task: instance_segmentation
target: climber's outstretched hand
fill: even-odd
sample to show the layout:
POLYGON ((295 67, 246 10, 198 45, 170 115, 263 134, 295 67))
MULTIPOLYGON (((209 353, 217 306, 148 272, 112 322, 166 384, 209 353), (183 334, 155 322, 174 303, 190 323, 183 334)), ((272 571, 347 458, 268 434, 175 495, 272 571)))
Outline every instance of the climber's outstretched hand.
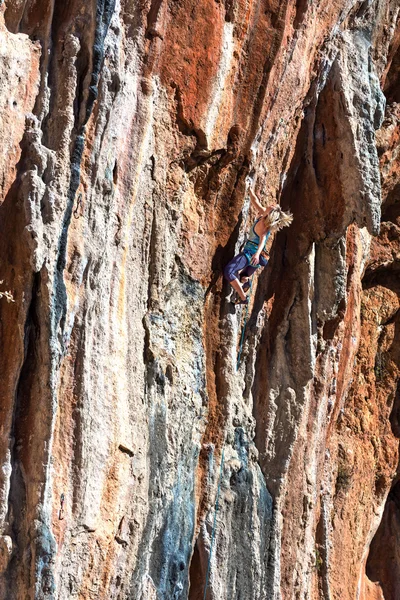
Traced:
POLYGON ((248 175, 247 174, 245 181, 246 189, 247 191, 251 190, 254 186, 254 179, 248 175))

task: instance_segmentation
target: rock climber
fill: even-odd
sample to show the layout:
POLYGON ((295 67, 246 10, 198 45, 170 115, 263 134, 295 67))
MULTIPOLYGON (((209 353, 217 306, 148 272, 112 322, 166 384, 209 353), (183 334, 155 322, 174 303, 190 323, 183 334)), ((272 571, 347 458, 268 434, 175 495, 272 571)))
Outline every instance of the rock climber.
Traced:
POLYGON ((235 304, 248 304, 249 298, 246 293, 250 287, 250 279, 257 268, 266 266, 268 259, 268 254, 266 251, 266 244, 268 239, 271 234, 291 224, 293 220, 293 214, 283 211, 278 204, 272 204, 266 208, 262 206, 257 196, 249 185, 249 194, 252 205, 256 208, 258 216, 251 229, 247 240, 241 252, 237 255, 228 263, 224 269, 224 276, 229 282, 238 295, 235 304))

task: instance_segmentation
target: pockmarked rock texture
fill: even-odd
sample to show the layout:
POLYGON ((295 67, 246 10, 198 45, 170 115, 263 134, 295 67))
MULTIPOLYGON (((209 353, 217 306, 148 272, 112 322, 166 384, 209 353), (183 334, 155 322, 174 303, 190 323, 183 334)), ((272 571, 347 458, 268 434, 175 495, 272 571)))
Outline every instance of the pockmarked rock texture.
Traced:
POLYGON ((3 1, 0 6, 0 280, 14 301, 0 297, 1 420, 0 425, 0 598, 10 600, 204 600, 397 600, 400 596, 400 475, 399 466, 400 410, 400 6, 398 0, 248 0, 145 0, 3 1), (221 271, 240 246, 253 216, 244 187, 249 175, 264 205, 273 199, 294 213, 294 225, 274 236, 268 267, 255 278, 240 363, 236 359, 246 314, 232 305, 221 271))

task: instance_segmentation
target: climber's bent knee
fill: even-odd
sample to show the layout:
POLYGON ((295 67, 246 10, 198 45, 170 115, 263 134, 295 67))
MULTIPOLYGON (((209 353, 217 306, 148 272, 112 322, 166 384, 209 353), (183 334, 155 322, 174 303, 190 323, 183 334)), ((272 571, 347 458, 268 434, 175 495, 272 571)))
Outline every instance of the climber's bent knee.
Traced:
POLYGON ((224 276, 227 281, 231 282, 237 278, 235 271, 231 266, 229 262, 224 269, 224 276))
POLYGON ((238 278, 238 272, 245 268, 248 264, 248 260, 246 256, 242 253, 236 256, 225 266, 224 271, 224 276, 230 283, 238 278))

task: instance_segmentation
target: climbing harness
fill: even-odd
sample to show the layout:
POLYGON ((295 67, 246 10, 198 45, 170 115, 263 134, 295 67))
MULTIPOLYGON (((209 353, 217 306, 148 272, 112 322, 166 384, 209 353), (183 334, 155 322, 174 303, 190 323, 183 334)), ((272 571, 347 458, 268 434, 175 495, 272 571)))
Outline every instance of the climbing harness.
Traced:
POLYGON ((239 347, 237 358, 236 367, 236 371, 238 371, 240 364, 241 357, 244 340, 245 331, 247 323, 248 317, 249 308, 250 304, 250 300, 252 291, 253 280, 254 274, 251 279, 250 286, 249 297, 249 301, 246 306, 244 321, 242 329, 239 347))
POLYGON ((207 568, 205 585, 204 590, 203 600, 206 600, 207 589, 208 587, 211 564, 213 546, 215 538, 216 528, 217 522, 216 524, 218 510, 219 506, 219 497, 221 488, 224 460, 224 445, 222 451, 221 460, 219 481, 217 491, 214 516, 213 525, 211 536, 210 549, 208 563, 207 568))

